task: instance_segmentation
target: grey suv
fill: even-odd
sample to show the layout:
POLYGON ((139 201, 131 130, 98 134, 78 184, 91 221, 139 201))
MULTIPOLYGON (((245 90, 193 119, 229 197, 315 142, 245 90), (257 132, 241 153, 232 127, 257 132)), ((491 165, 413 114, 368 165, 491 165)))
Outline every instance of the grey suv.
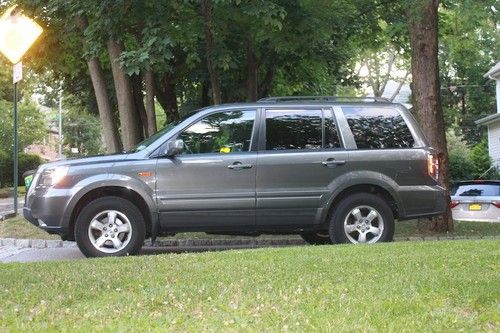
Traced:
POLYGON ((439 214, 446 210, 445 190, 435 182, 439 168, 435 151, 429 147, 412 115, 404 106, 377 99, 372 100, 340 99, 329 97, 309 98, 268 98, 255 103, 222 105, 205 108, 169 125, 127 153, 60 161, 43 165, 37 170, 27 194, 24 215, 30 222, 51 233, 59 234, 64 239, 75 240, 83 253, 88 256, 137 254, 146 238, 191 231, 236 235, 283 234, 299 234, 310 244, 345 243, 373 243, 393 240, 394 221, 439 214))

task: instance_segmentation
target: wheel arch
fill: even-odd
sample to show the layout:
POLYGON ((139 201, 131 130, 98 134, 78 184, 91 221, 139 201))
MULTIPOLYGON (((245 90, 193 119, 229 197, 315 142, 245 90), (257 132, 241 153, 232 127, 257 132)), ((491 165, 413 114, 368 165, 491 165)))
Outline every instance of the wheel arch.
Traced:
POLYGON ((322 220, 323 224, 328 223, 333 211, 338 204, 340 202, 345 198, 351 195, 361 193, 368 193, 376 195, 382 198, 386 202, 387 202, 394 216, 394 219, 398 219, 402 215, 401 206, 396 199, 394 194, 389 190, 379 184, 369 183, 362 183, 348 186, 339 191, 334 196, 333 194, 328 204, 328 208, 322 220))
POLYGON ((74 234, 76 221, 82 209, 89 203, 98 198, 106 196, 114 196, 122 198, 129 201, 137 207, 143 216, 146 224, 146 238, 156 235, 157 216, 154 213, 154 208, 138 191, 122 186, 104 186, 89 190, 77 199, 70 213, 67 232, 67 239, 72 240, 74 239, 74 234))

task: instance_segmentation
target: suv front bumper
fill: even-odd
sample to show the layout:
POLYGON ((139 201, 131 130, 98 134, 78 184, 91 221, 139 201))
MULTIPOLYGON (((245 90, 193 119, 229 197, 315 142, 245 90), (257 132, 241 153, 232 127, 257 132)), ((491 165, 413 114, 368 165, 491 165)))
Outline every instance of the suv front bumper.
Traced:
POLYGON ((72 195, 71 191, 68 189, 49 189, 45 190, 35 189, 27 195, 23 209, 23 214, 26 220, 51 234, 59 234, 62 238, 66 238, 68 229, 68 222, 63 217, 72 195))

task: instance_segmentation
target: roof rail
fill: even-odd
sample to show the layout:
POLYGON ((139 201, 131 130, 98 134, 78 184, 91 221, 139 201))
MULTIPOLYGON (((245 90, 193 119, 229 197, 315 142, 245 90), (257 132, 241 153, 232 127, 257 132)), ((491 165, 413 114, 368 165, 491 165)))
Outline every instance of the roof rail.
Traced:
POLYGON ((258 102, 269 102, 276 103, 283 102, 306 101, 314 101, 337 102, 377 102, 388 103, 392 102, 389 99, 381 97, 365 97, 335 96, 284 96, 282 97, 269 97, 258 100, 258 102))

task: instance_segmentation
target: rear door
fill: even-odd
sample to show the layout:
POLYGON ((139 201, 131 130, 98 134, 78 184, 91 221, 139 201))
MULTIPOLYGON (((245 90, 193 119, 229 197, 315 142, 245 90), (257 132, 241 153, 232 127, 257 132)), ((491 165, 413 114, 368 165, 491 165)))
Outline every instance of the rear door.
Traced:
POLYGON ((157 165, 157 199, 160 212, 160 220, 163 227, 168 228, 186 229, 204 226, 213 227, 255 225, 255 182, 257 153, 252 150, 252 135, 256 114, 256 109, 246 109, 214 112, 208 115, 183 130, 177 137, 185 142, 185 150, 183 154, 170 158, 159 158, 157 165))
POLYGON ((289 225, 310 225, 319 221, 323 209, 332 190, 329 186, 335 178, 340 176, 345 172, 348 161, 348 154, 342 147, 338 132, 333 110, 327 107, 274 107, 262 109, 261 138, 259 149, 256 187, 257 195, 257 210, 256 220, 258 225, 272 226, 289 225))

